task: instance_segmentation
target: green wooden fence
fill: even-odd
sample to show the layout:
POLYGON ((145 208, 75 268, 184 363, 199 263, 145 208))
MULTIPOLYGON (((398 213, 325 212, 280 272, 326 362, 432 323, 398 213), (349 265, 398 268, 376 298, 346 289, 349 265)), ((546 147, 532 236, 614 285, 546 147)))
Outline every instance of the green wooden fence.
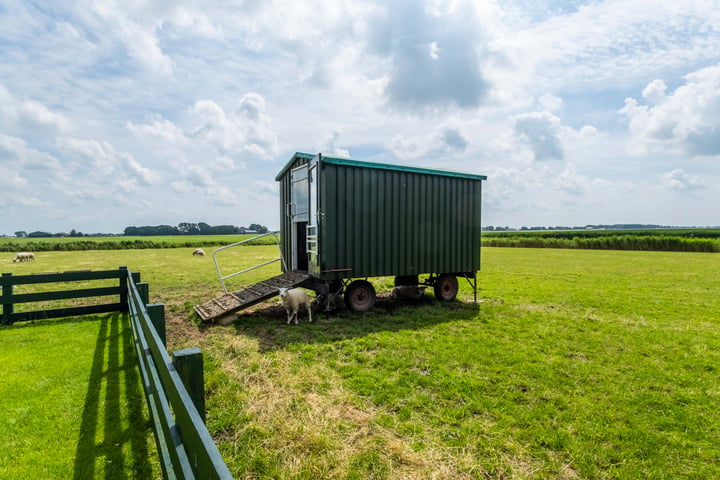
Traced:
POLYGON ((118 311, 127 311, 127 270, 118 269, 109 271, 75 271, 14 276, 10 273, 3 273, 0 278, 2 313, 0 317, 0 323, 7 324, 24 321, 93 314, 118 311), (66 284, 70 282, 101 280, 117 279, 118 283, 116 286, 15 294, 14 291, 16 286, 35 284, 58 283, 66 284), (109 303, 21 312, 15 312, 15 305, 48 301, 79 299, 101 296, 118 296, 117 300, 109 303))
POLYGON ((101 271, 82 271, 16 276, 5 273, 0 278, 2 312, 0 323, 11 324, 15 322, 120 311, 129 313, 139 368, 157 445, 164 477, 168 479, 233 479, 205 425, 204 384, 202 353, 196 347, 168 353, 165 346, 164 304, 149 304, 149 284, 140 282, 140 275, 120 266, 119 270, 101 271), (117 279, 116 286, 15 294, 15 287, 19 285, 65 283, 117 279), (16 312, 15 306, 19 304, 96 297, 100 296, 113 298, 105 303, 30 311, 16 312))

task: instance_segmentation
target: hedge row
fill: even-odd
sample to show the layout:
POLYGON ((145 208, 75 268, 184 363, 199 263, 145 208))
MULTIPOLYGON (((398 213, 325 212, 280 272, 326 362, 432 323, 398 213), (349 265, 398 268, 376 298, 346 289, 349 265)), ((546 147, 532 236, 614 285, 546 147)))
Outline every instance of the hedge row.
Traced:
MULTIPOLYGON (((720 241, 706 238, 691 238, 667 235, 607 235, 592 237, 554 238, 537 235, 523 235, 513 236, 508 234, 500 236, 483 236, 481 245, 492 247, 549 248, 624 250, 701 252, 720 252, 720 241)), ((48 240, 13 242, 0 242, 0 252, 13 252, 28 251, 33 252, 52 251, 100 250, 146 249, 216 247, 227 245, 226 241, 200 240, 157 241, 149 240, 98 240, 56 241, 48 240)), ((272 245, 275 240, 271 237, 265 237, 248 243, 245 245, 272 245)))
MULTIPOLYGON (((193 241, 164 241, 142 240, 86 240, 55 242, 48 240, 40 241, 6 242, 0 243, 0 252, 15 252, 26 251, 31 252, 54 251, 109 250, 138 249, 187 248, 212 247, 218 247, 228 244, 222 241, 203 240, 193 241)), ((274 244, 274 238, 266 237, 251 241, 244 245, 269 245, 274 244)))
POLYGON ((666 251, 693 252, 720 252, 720 244, 717 240, 700 238, 689 238, 665 235, 613 235, 595 237, 551 238, 539 236, 503 236, 483 237, 482 242, 483 246, 498 247, 543 248, 592 249, 615 250, 666 251))

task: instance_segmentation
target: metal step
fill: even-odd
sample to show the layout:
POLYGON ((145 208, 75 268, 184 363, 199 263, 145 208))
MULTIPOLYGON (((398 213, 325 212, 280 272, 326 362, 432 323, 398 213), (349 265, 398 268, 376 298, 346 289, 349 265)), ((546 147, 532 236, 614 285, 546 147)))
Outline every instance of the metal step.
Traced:
POLYGON ((222 316, 230 314, 251 306, 271 298, 279 294, 279 288, 294 288, 309 282, 312 277, 305 271, 290 271, 234 292, 229 293, 200 305, 195 306, 194 309, 205 323, 222 316))

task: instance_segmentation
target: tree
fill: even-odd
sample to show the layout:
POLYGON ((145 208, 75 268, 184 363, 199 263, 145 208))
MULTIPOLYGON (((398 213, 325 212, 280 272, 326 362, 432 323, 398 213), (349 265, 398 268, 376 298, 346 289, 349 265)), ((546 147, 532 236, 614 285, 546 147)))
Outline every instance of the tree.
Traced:
POLYGON ((258 233, 263 234, 268 232, 268 228, 262 225, 256 224, 250 224, 248 228, 249 230, 253 230, 257 232, 258 233))
POLYGON ((199 230, 198 224, 194 223, 183 222, 178 225, 178 229, 181 234, 192 235, 196 235, 200 233, 200 228, 199 230))
POLYGON ((16 233, 15 231, 15 236, 19 238, 23 238, 27 237, 27 232, 25 231, 17 231, 16 233))

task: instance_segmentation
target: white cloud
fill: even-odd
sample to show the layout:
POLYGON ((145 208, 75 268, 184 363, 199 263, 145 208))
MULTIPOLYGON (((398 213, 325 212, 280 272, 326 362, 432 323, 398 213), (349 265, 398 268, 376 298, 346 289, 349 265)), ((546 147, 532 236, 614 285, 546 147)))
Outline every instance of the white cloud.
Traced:
POLYGON ((599 223, 598 216, 614 223, 623 218, 634 222, 685 223, 691 210, 696 218, 713 218, 720 179, 708 158, 720 155, 717 65, 720 61, 720 10, 709 0, 658 3, 651 0, 613 0, 536 4, 528 1, 478 2, 473 0, 325 1, 203 2, 198 0, 127 2, 108 0, 86 4, 56 2, 50 10, 29 2, 9 2, 0 18, 0 202, 21 198, 26 205, 0 218, 0 224, 26 230, 31 217, 41 230, 78 218, 90 224, 71 226, 82 231, 115 231, 128 224, 177 223, 190 214, 214 224, 278 223, 277 186, 272 179, 292 152, 321 150, 333 155, 489 174, 484 190, 484 218, 501 217, 504 224, 599 223), (44 196, 54 198, 51 206, 41 207, 44 196))
POLYGON ((241 98, 234 112, 226 113, 224 109, 213 100, 208 99, 196 101, 194 105, 188 110, 189 128, 185 135, 193 139, 202 139, 214 148, 214 151, 221 155, 246 154, 265 160, 273 159, 278 149, 278 138, 273 128, 271 116, 267 113, 264 99, 261 95, 254 93, 248 93, 241 98))
POLYGON ((135 11, 134 5, 123 2, 96 2, 91 4, 92 12, 100 17, 104 21, 96 28, 105 28, 114 33, 113 37, 117 38, 125 49, 127 54, 146 69, 167 76, 173 72, 174 66, 172 59, 161 50, 156 32, 162 25, 162 21, 155 17, 147 15, 142 12, 135 11))
POLYGON ((383 8, 376 8, 368 19, 367 43, 369 52, 389 61, 385 91, 389 104, 396 108, 408 110, 419 110, 454 107, 471 108, 479 106, 491 87, 483 74, 483 61, 488 49, 482 20, 472 2, 460 0, 443 9, 424 7, 414 0, 403 0, 384 4, 383 8))
MULTIPOLYGON (((28 185, 27 180, 21 176, 19 172, 16 169, 0 166, 0 186, 4 190, 18 190, 28 185)), ((2 152, 0 149, 0 160, 2 157, 2 152)))
POLYGON ((32 172, 39 172, 46 176, 49 174, 56 176, 60 176, 64 174, 62 165, 58 159, 48 153, 37 150, 31 147, 22 139, 0 134, 0 159, 2 164, 7 165, 14 169, 21 174, 32 174, 32 172))
POLYGON ((646 88, 642 91, 642 95, 649 103, 654 104, 659 104, 666 100, 666 93, 667 88, 666 84, 662 80, 656 79, 649 83, 646 88))
POLYGON ((38 101, 30 100, 20 100, 15 97, 0 83, 0 124, 4 124, 6 128, 17 129, 27 129, 50 134, 65 131, 69 129, 70 123, 64 115, 55 112, 50 109, 38 101))
POLYGON ((561 123, 559 118, 547 111, 520 114, 513 117, 512 122, 512 129, 515 136, 530 147, 533 153, 534 159, 538 161, 551 160, 562 160, 564 157, 563 147, 561 139, 561 123))
POLYGON ((404 160, 419 159, 425 157, 435 158, 439 156, 454 156, 459 155, 465 152, 469 146, 470 142, 459 126, 442 125, 437 127, 427 135, 407 137, 400 135, 394 136, 390 141, 387 147, 395 157, 404 160))
POLYGON ((539 104, 547 111, 552 112, 557 110, 561 108, 563 104, 562 99, 556 96, 548 94, 545 94, 538 99, 539 104))
POLYGON ((126 129, 136 135, 154 137, 170 142, 177 143, 181 143, 185 141, 184 135, 181 129, 180 129, 168 120, 160 118, 154 120, 148 124, 144 124, 136 125, 131 122, 126 122, 126 129))
POLYGON ((350 153, 348 149, 341 148, 335 145, 343 133, 339 130, 333 130, 333 132, 325 136, 318 146, 318 151, 327 155, 348 158, 350 158, 350 153))
POLYGON ((253 185, 254 185, 254 192, 260 197, 265 197, 263 198, 272 197, 278 197, 278 187, 277 183, 273 182, 259 181, 255 181, 253 185))
POLYGON ((703 189, 707 186, 704 181, 700 176, 688 174, 684 169, 675 169, 673 171, 663 174, 661 178, 661 184, 665 187, 680 192, 692 192, 703 189))
POLYGON ((69 137, 58 139, 57 144, 59 150, 65 153, 73 162, 72 167, 74 175, 79 178, 86 178, 93 182, 98 188, 105 187, 105 181, 120 187, 125 191, 131 191, 141 187, 149 187, 159 179, 158 174, 143 166, 130 154, 118 151, 109 143, 104 141, 86 140, 69 137))
POLYGON ((717 53, 720 49, 720 9, 715 8, 706 0, 687 0, 683 2, 657 2, 645 0, 608 0, 601 2, 589 2, 570 12, 551 16, 529 25, 517 24, 518 32, 505 40, 508 53, 518 67, 531 70, 523 79, 543 88, 576 89, 580 86, 591 86, 595 89, 612 85, 616 88, 661 72, 681 69, 688 65, 706 64, 717 60, 717 53))
POLYGON ((657 80, 650 83, 643 91, 643 95, 652 105, 642 105, 633 98, 625 99, 625 106, 618 111, 627 117, 632 137, 631 149, 638 153, 660 150, 673 149, 693 155, 720 155, 720 78, 720 65, 700 69, 686 76, 685 83, 669 94, 665 93, 666 88, 664 82, 657 80))

